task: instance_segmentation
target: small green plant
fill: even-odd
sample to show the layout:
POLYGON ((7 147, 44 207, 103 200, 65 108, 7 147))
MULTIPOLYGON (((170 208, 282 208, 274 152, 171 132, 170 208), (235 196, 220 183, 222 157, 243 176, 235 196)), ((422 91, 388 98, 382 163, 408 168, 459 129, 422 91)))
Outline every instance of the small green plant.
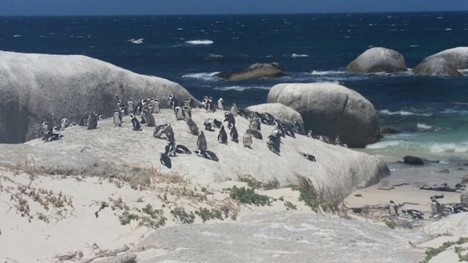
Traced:
POLYGON ((195 214, 199 216, 203 221, 204 222, 211 219, 218 219, 223 220, 222 213, 221 211, 213 209, 201 208, 200 206, 199 210, 195 211, 195 214))
MULTIPOLYGON (((448 241, 443 243, 440 247, 436 248, 431 248, 427 249, 426 253, 426 257, 419 263, 428 263, 431 259, 447 249, 448 248, 454 245, 460 245, 468 242, 468 237, 461 237, 456 241, 448 241)), ((459 258, 459 261, 468 261, 468 255, 462 255, 462 250, 455 247, 454 250, 457 254, 459 258)))
POLYGON ((248 186, 253 189, 257 189, 262 187, 262 183, 259 181, 258 181, 252 177, 247 175, 246 175, 239 178, 240 181, 243 182, 247 183, 248 186))
POLYGON ((265 195, 260 195, 256 193, 255 192, 253 188, 248 188, 246 189, 245 187, 237 188, 235 185, 230 191, 230 197, 234 199, 239 201, 240 203, 249 204, 253 204, 257 206, 260 206, 271 205, 271 198, 265 195))
POLYGON ((389 228, 394 229, 396 228, 397 224, 397 223, 392 220, 385 220, 385 223, 389 228))
POLYGON ((302 176, 298 176, 299 182, 299 186, 293 186, 292 190, 299 190, 300 194, 299 200, 302 201, 313 210, 318 211, 320 207, 325 211, 335 211, 338 206, 338 201, 328 201, 322 198, 318 190, 311 184, 309 180, 302 176))
POLYGON ((194 212, 187 213, 184 209, 180 207, 176 207, 176 208, 170 211, 170 212, 174 217, 177 221, 183 224, 191 224, 194 222, 195 216, 193 213, 194 212))
POLYGON ((153 228, 159 228, 159 227, 164 225, 166 221, 166 219, 163 215, 163 210, 159 209, 153 209, 151 205, 147 204, 142 210, 143 213, 150 216, 147 216, 143 215, 139 224, 141 226, 145 226, 153 228))
POLYGON ((297 206, 292 203, 288 201, 285 201, 284 204, 287 208, 287 210, 297 210, 297 206))
POLYGON ((138 215, 130 213, 129 211, 124 211, 119 217, 120 222, 122 225, 126 225, 130 223, 133 220, 139 220, 140 217, 138 215))

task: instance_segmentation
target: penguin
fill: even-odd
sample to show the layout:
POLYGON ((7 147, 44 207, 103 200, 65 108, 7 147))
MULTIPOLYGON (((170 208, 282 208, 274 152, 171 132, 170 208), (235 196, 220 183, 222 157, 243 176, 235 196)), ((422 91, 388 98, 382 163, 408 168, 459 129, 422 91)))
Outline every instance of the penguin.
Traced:
POLYGON ((238 134, 237 130, 235 126, 234 125, 231 129, 229 134, 230 134, 231 141, 236 142, 234 143, 238 143, 239 142, 238 138, 238 134))
POLYGON ((114 112, 113 119, 114 127, 121 127, 122 125, 121 113, 116 109, 114 112))
POLYGON ((153 131, 153 137, 160 139, 164 133, 164 128, 165 130, 166 125, 159 125, 155 127, 153 131))
POLYGON ((227 134, 224 128, 224 126, 221 126, 220 133, 219 131, 218 138, 218 142, 223 144, 227 144, 227 134))
POLYGON ((188 119, 186 123, 187 123, 189 130, 192 135, 198 135, 199 133, 199 129, 197 125, 192 119, 188 119))
POLYGON ((160 108, 159 101, 158 99, 155 99, 153 105, 153 113, 158 113, 160 112, 160 108))
POLYGON ((315 162, 316 162, 316 157, 314 155, 305 153, 302 153, 303 157, 310 161, 315 162))
POLYGON ((186 146, 182 145, 176 145, 176 152, 182 154, 190 154, 192 153, 186 146))
POLYGON ((224 122, 226 122, 227 120, 228 124, 227 125, 230 130, 234 125, 235 127, 235 118, 231 113, 227 112, 225 112, 225 118, 224 122))
POLYGON ((304 131, 302 125, 296 120, 294 121, 293 122, 293 127, 294 127, 293 129, 295 133, 299 134, 304 135, 304 131))
POLYGON ((184 112, 180 106, 175 107, 174 109, 176 120, 183 120, 185 119, 184 112))
POLYGON ((212 131, 213 131, 213 120, 214 119, 210 118, 208 119, 204 122, 205 130, 212 131))
POLYGON ((421 212, 417 210, 413 209, 409 209, 407 210, 401 210, 403 214, 409 215, 415 220, 425 219, 424 218, 424 213, 421 212))
POLYGON ((250 134, 257 139, 263 140, 263 137, 260 131, 256 130, 249 130, 250 134))
POLYGON ((156 125, 155 119, 153 115, 149 112, 149 109, 148 111, 144 111, 144 117, 146 121, 146 126, 151 127, 155 127, 156 125))
POLYGON ((307 132, 307 136, 311 138, 315 138, 314 137, 312 130, 308 130, 307 132))
POLYGON ((218 99, 217 104, 218 110, 224 110, 224 101, 222 97, 218 99))
POLYGON ((253 142, 252 137, 250 131, 251 130, 246 130, 246 132, 243 138, 243 143, 244 147, 251 148, 252 142, 253 142))
POLYGON ((288 137, 296 138, 295 133, 292 126, 288 125, 284 125, 284 129, 285 135, 290 136, 288 137))
POLYGON ((175 139, 173 130, 170 124, 168 122, 165 127, 164 132, 166 136, 168 141, 173 142, 175 142, 175 139))
POLYGON ((50 130, 46 133, 42 139, 45 142, 50 142, 58 140, 64 136, 59 133, 58 134, 59 129, 58 127, 54 127, 54 128, 50 130))
POLYGON ((47 134, 51 128, 49 127, 49 123, 47 122, 43 122, 41 128, 40 132, 40 136, 43 136, 47 134))
POLYGON ((168 156, 171 157, 175 157, 176 155, 176 146, 175 141, 169 141, 168 145, 166 146, 169 146, 168 152, 168 156))
POLYGON ((136 105, 134 112, 135 113, 138 115, 140 115, 143 109, 143 104, 144 103, 140 102, 136 105))
POLYGON ((86 114, 84 115, 83 115, 79 122, 79 126, 87 126, 88 124, 88 120, 89 116, 90 115, 86 114))
POLYGON ((211 151, 207 150, 202 151, 200 150, 196 150, 195 153, 196 154, 201 157, 218 162, 219 160, 219 159, 215 153, 211 151))
POLYGON ((132 98, 131 97, 127 103, 127 113, 129 114, 133 114, 134 112, 134 103, 132 98))
POLYGON ((175 108, 179 106, 178 100, 177 100, 173 94, 170 94, 169 96, 169 100, 170 108, 172 108, 175 112, 175 108))
POLYGON ((278 120, 274 120, 273 123, 275 126, 275 130, 276 128, 279 132, 279 134, 281 137, 285 137, 285 132, 284 125, 278 120))
POLYGON ((184 107, 189 108, 187 109, 192 109, 194 105, 194 100, 191 98, 187 98, 184 102, 184 107))
POLYGON ((197 144, 197 149, 201 151, 205 151, 207 148, 207 143, 205 135, 204 135, 203 131, 200 131, 200 132, 198 136, 196 146, 197 144))
POLYGON ((212 122, 215 127, 217 128, 221 128, 223 126, 221 121, 217 120, 218 119, 213 119, 213 122, 212 122))
POLYGON ((204 101, 204 105, 206 112, 210 112, 212 109, 212 105, 210 100, 209 97, 205 96, 204 101))
POLYGON ((171 161, 168 155, 169 151, 169 145, 166 145, 165 148, 165 152, 160 154, 160 160, 161 164, 165 166, 170 169, 171 169, 172 165, 171 161))
POLYGON ((458 213, 464 212, 468 212, 468 208, 463 204, 461 203, 457 203, 459 204, 456 204, 452 206, 446 206, 446 209, 450 210, 450 212, 455 214, 458 213))
POLYGON ((60 122, 60 129, 58 130, 62 131, 69 126, 69 122, 68 118, 65 117, 61 119, 60 122))
POLYGON ((280 138, 272 135, 271 135, 267 138, 269 139, 267 143, 268 149, 274 153, 278 155, 280 155, 280 138))
POLYGON ((347 149, 347 145, 341 142, 341 139, 339 135, 336 135, 334 142, 334 144, 339 146, 346 147, 347 149))
POLYGON ((261 125, 260 125, 261 123, 259 118, 255 116, 252 116, 252 117, 249 124, 249 129, 252 130, 261 130, 261 125))
POLYGON ((436 218, 442 215, 442 205, 438 202, 436 198, 432 197, 431 198, 431 207, 432 217, 435 218, 436 218))
POLYGON ((183 111, 184 120, 187 121, 187 120, 192 118, 191 109, 187 107, 184 106, 182 109, 183 111))
POLYGON ((132 114, 130 115, 131 121, 133 128, 132 130, 136 131, 140 131, 142 130, 141 127, 140 123, 136 117, 132 114))
POLYGON ((87 123, 87 128, 88 130, 93 129, 97 129, 98 119, 97 113, 93 112, 89 115, 87 123))
POLYGON ((394 202, 395 201, 390 200, 389 208, 389 212, 390 216, 395 217, 395 216, 399 216, 398 212, 398 208, 394 202))
POLYGON ((230 111, 231 113, 234 117, 238 115, 238 109, 236 103, 233 103, 230 111))
POLYGON ((249 110, 241 108, 238 108, 238 115, 247 119, 249 118, 250 112, 249 110))

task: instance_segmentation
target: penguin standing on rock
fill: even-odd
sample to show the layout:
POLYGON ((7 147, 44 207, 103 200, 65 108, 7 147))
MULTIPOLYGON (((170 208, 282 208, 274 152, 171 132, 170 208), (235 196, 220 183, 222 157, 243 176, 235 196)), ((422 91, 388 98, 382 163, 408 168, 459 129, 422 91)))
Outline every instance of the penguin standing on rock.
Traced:
POLYGON ((121 114, 117 108, 114 112, 113 119, 114 127, 121 127, 122 125, 122 119, 121 114))
POLYGON ((127 113, 129 114, 133 114, 134 112, 134 103, 132 98, 131 97, 127 103, 127 113))
POLYGON ((93 129, 97 129, 98 119, 98 115, 94 112, 93 112, 89 115, 88 119, 87 128, 88 130, 93 129))
POLYGON ((160 160, 161 164, 165 166, 170 169, 171 169, 172 166, 171 161, 168 155, 169 151, 169 145, 166 145, 165 150, 165 152, 160 154, 160 160))
POLYGON ((146 126, 151 127, 155 127, 156 125, 155 119, 153 115, 148 111, 144 111, 144 117, 146 121, 146 126))
POLYGON ((159 125, 155 127, 153 131, 153 137, 160 139, 164 133, 164 132, 166 125, 159 125))
POLYGON ((218 135, 218 139, 219 143, 226 144, 227 144, 227 134, 224 128, 224 126, 222 126, 218 135))
POLYGON ((194 135, 198 135, 199 133, 199 129, 197 125, 192 119, 188 119, 186 122, 190 131, 191 134, 194 135))
POLYGON ((184 120, 185 118, 183 109, 179 106, 175 107, 174 109, 176 120, 184 120))
POLYGON ((398 208, 394 202, 394 201, 391 200, 389 206, 389 212, 390 216, 396 217, 394 216, 399 216, 398 212, 398 208))
POLYGON ((167 140, 171 142, 175 142, 175 139, 174 132, 171 125, 168 122, 165 127, 164 132, 167 138, 167 140))
POLYGON ((132 114, 130 115, 131 121, 133 128, 132 130, 136 131, 140 131, 142 130, 141 127, 140 123, 136 117, 132 114))
POLYGON ((69 126, 69 122, 68 118, 65 117, 61 119, 60 122, 60 129, 58 130, 62 131, 69 126))
POLYGON ((243 138, 243 143, 244 147, 249 148, 251 148, 252 142, 252 140, 253 142, 252 137, 250 133, 250 130, 247 130, 243 138))
POLYGON ((207 143, 206 138, 203 132, 204 131, 200 131, 200 132, 197 139, 197 149, 203 152, 204 151, 207 149, 207 143))
POLYGON ((230 111, 231 113, 234 117, 238 115, 238 108, 236 104, 237 103, 233 103, 230 111))
POLYGON ((178 100, 177 100, 173 94, 170 94, 169 97, 169 103, 171 108, 175 111, 175 108, 179 106, 178 100))
POLYGON ((225 118, 224 122, 228 121, 228 125, 227 125, 230 130, 234 125, 235 127, 235 118, 233 114, 228 112, 225 113, 225 118))
POLYGON ((223 98, 219 98, 217 102, 218 110, 224 110, 224 102, 223 98))
POLYGON ((240 142, 239 141, 238 138, 238 134, 237 130, 235 126, 233 126, 230 131, 231 142, 232 141, 236 143, 240 142))
POLYGON ((158 99, 155 99, 153 103, 153 113, 158 113, 160 112, 160 108, 159 101, 158 99))

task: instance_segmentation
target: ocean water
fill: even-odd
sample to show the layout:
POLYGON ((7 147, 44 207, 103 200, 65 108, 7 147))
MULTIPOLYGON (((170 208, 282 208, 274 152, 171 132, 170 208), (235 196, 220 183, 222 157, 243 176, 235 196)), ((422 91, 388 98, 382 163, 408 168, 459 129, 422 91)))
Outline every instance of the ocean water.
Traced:
POLYGON ((106 61, 138 73, 160 76, 179 83, 200 99, 207 94, 216 98, 223 97, 227 104, 235 102, 239 105, 244 106, 265 102, 269 89, 275 84, 289 82, 334 82, 355 90, 371 101, 379 113, 381 126, 394 128, 402 132, 384 137, 381 142, 369 146, 364 151, 385 156, 402 156, 408 153, 418 154, 425 157, 446 158, 463 162, 468 156, 468 77, 453 78, 441 77, 416 77, 407 72, 395 74, 353 74, 345 72, 345 66, 369 47, 381 46, 397 50, 404 55, 408 67, 412 68, 425 57, 448 48, 468 45, 468 12, 443 12, 439 13, 318 14, 282 15, 165 16, 75 17, 0 17, 0 50, 23 52, 60 54, 82 54, 106 61), (278 62, 288 73, 286 77, 236 82, 217 79, 214 74, 221 71, 240 69, 257 62, 278 62))

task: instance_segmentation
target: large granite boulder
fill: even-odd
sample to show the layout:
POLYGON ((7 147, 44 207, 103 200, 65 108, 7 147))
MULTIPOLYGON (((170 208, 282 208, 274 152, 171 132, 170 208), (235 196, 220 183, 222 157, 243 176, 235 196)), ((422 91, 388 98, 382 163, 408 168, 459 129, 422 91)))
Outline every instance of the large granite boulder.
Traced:
POLYGON ((347 65, 346 69, 351 72, 366 73, 386 72, 389 73, 396 72, 407 71, 405 60, 402 54, 394 50, 389 49, 381 47, 375 47, 367 50, 359 56, 349 64, 347 65))
POLYGON ((461 193, 460 198, 460 202, 463 203, 467 208, 468 206, 468 188, 466 189, 461 193))
MULTIPOLYGON (((378 182, 380 178, 390 175, 385 163, 377 157, 343 147, 328 144, 306 136, 286 137, 281 140, 281 150, 278 155, 269 150, 266 140, 253 139, 252 148, 245 148, 242 143, 236 143, 229 140, 227 144, 219 143, 217 139, 219 132, 204 131, 208 149, 216 154, 220 161, 213 161, 194 154, 179 154, 171 159, 172 167, 168 168, 160 163, 160 152, 164 152, 167 140, 153 138, 153 127, 142 126, 143 131, 133 132, 129 117, 124 115, 122 127, 114 127, 111 117, 98 122, 98 129, 90 130, 79 126, 69 127, 62 132, 63 138, 59 141, 45 143, 39 139, 29 141, 24 144, 0 144, 0 161, 0 166, 18 167, 32 172, 73 175, 97 175, 119 177, 124 177, 130 180, 145 183, 156 173, 161 174, 178 176, 196 185, 204 185, 231 180, 247 175, 266 183, 274 183, 279 186, 297 185, 304 177, 325 198, 341 199, 345 197, 358 188, 365 187, 378 182), (303 153, 312 154, 316 157, 315 163, 303 157, 303 153)), ((197 136, 190 134, 186 121, 177 121, 172 110, 163 108, 156 116, 156 124, 171 123, 177 145, 183 145, 192 151, 196 149, 197 136)), ((201 128, 207 118, 224 119, 224 111, 209 112, 195 108, 192 112, 192 119, 201 128)), ((246 118, 236 117, 236 126, 241 141, 250 123, 246 118)), ((262 125, 261 132, 265 138, 272 133, 274 126, 262 125)))
POLYGON ((380 138, 378 114, 371 103, 359 93, 340 85, 332 83, 286 83, 275 85, 269 92, 267 100, 269 103, 278 102, 294 109, 302 115, 305 125, 306 130, 312 130, 314 134, 325 135, 333 139, 338 135, 341 137, 341 141, 351 147, 364 147, 365 145, 377 142, 380 138))
POLYGON ((417 75, 431 75, 454 76, 463 76, 458 70, 468 68, 468 47, 458 47, 456 48, 448 49, 438 53, 430 56, 426 58, 413 69, 413 73, 417 75))
POLYGON ((191 96, 189 92, 176 83, 157 77, 140 75, 99 60, 79 55, 57 55, 29 54, 0 51, 0 93, 3 97, 0 101, 0 143, 16 143, 39 137, 40 125, 43 121, 57 122, 63 117, 67 117, 72 121, 92 111, 109 116, 116 107, 116 96, 127 101, 131 97, 140 99, 149 96, 159 97, 162 108, 168 106, 167 97, 172 93, 176 96, 184 99, 191 96))
POLYGON ((304 127, 304 123, 302 117, 298 112, 291 108, 280 103, 266 103, 262 104, 254 105, 247 107, 247 110, 262 113, 266 113, 266 112, 271 114, 276 118, 286 123, 293 124, 295 120, 296 121, 303 127, 304 127))
POLYGON ((281 68, 279 64, 275 62, 271 63, 259 63, 253 64, 242 70, 225 72, 220 72, 214 76, 228 80, 236 80, 234 81, 243 80, 256 79, 277 77, 285 75, 285 72, 281 68))

